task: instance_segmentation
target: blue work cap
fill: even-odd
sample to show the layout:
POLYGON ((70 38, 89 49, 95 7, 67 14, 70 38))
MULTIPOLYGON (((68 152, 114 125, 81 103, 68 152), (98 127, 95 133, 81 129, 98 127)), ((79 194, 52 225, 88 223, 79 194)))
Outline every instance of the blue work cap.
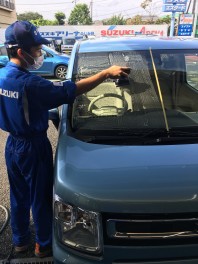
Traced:
POLYGON ((48 44, 51 42, 46 39, 42 37, 41 36, 36 27, 28 21, 16 21, 7 28, 5 32, 5 44, 7 48, 10 48, 14 46, 25 47, 30 47, 39 45, 44 44, 48 44))

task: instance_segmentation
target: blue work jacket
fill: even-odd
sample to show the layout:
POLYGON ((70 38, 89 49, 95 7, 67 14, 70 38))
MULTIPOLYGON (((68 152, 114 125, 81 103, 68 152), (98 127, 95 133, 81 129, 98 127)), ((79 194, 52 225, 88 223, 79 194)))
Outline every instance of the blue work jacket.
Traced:
POLYGON ((0 70, 0 128, 8 132, 14 136, 29 136, 41 133, 47 131, 48 125, 48 110, 59 106, 65 103, 71 103, 75 100, 76 87, 75 83, 67 81, 54 83, 36 75, 32 74, 28 71, 11 62, 9 62, 6 66, 0 70))

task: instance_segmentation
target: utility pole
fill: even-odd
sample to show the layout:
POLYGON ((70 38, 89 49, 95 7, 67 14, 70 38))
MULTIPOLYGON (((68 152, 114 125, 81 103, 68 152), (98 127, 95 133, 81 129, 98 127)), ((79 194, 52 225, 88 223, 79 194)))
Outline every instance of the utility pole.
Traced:
POLYGON ((170 31, 170 37, 173 37, 174 36, 174 32, 175 20, 175 12, 172 12, 171 20, 170 31))
POLYGON ((198 2, 195 0, 193 1, 192 14, 194 15, 193 30, 193 37, 195 37, 196 36, 197 26, 198 10, 198 2))
POLYGON ((194 15, 195 12, 196 0, 193 0, 192 12, 194 15))
POLYGON ((191 5, 192 0, 190 0, 188 6, 188 7, 185 13, 188 14, 189 13, 189 9, 191 5))
POLYGON ((91 0, 90 5, 90 14, 92 20, 93 10, 93 0, 91 0))

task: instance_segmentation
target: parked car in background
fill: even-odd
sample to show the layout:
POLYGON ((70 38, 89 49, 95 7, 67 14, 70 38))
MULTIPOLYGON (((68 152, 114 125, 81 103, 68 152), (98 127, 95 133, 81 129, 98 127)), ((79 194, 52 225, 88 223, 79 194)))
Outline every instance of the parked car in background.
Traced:
POLYGON ((5 44, 0 44, 0 68, 4 67, 7 63, 8 62, 8 58, 6 49, 4 45, 5 44))
POLYGON ((75 37, 63 37, 61 43, 61 52, 64 53, 71 54, 71 52, 76 41, 75 37))
POLYGON ((58 144, 56 152, 54 183, 54 220, 53 257, 55 263, 102 264, 123 263, 160 264, 198 264, 198 258, 198 157, 198 65, 193 61, 197 59, 198 47, 195 41, 189 40, 150 38, 120 38, 89 40, 76 43, 72 52, 67 75, 67 79, 77 81, 90 76, 114 64, 130 67, 131 71, 128 78, 120 78, 116 80, 107 79, 94 89, 76 98, 72 105, 63 105, 59 121, 58 109, 53 111, 54 121, 59 122, 59 131, 58 144))
MULTIPOLYGON (((44 62, 42 66, 42 67, 37 70, 32 70, 31 72, 38 75, 45 76, 52 76, 57 78, 61 80, 64 80, 66 76, 69 61, 70 57, 66 54, 62 54, 47 46, 43 45, 42 46, 42 50, 44 54, 44 62)), ((7 54, 6 48, 2 43, 0 46, 0 67, 4 67, 7 63, 9 60, 7 54)))
POLYGON ((59 41, 55 39, 51 39, 50 42, 51 42, 48 46, 53 49, 57 51, 57 52, 61 52, 61 47, 60 49, 61 46, 59 42, 57 42, 59 41))

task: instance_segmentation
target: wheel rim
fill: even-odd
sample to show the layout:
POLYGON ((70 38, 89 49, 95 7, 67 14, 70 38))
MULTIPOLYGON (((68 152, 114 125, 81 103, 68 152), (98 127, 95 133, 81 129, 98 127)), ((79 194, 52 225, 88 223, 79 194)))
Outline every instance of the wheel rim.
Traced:
POLYGON ((57 76, 58 78, 62 78, 62 79, 66 77, 67 68, 63 66, 62 67, 58 67, 57 70, 57 76))

